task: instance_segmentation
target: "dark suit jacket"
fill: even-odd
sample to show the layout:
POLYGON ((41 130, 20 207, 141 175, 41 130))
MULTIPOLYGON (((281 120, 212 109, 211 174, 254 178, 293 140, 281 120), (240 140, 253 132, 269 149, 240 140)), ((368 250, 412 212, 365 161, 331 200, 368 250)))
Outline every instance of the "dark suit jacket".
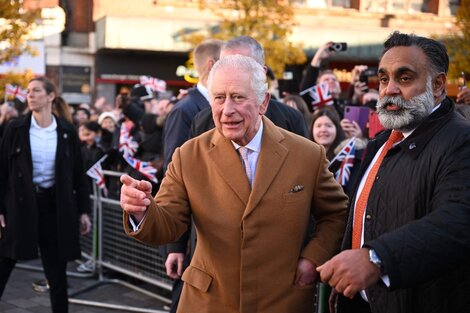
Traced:
POLYGON ((205 97, 195 88, 193 88, 188 91, 188 95, 179 101, 177 103, 168 116, 164 128, 164 169, 166 169, 171 160, 174 150, 190 138, 189 136, 191 124, 194 117, 199 111, 209 107, 209 103, 205 97))
POLYGON ((160 189, 150 205, 138 231, 133 233, 128 226, 129 216, 125 213, 123 217, 123 224, 128 234, 146 243, 157 245, 174 241, 189 227, 191 216, 194 220, 198 241, 191 264, 185 271, 181 280, 185 282, 177 312, 213 313, 217 312, 236 313, 241 312, 278 313, 311 312, 315 289, 313 285, 300 288, 294 287, 298 259, 303 256, 319 266, 335 254, 339 247, 345 223, 347 198, 329 170, 324 148, 308 140, 277 127, 267 119, 263 118, 262 144, 255 178, 251 190, 243 167, 232 142, 214 129, 190 140, 176 150, 160 189), (316 222, 315 235, 304 245, 310 214, 314 215, 316 222), (294 186, 303 186, 294 191, 294 186))
MULTIPOLYGON (((35 193, 33 188, 32 163, 29 132, 31 121, 31 112, 28 115, 12 121, 7 125, 0 147, 0 214, 5 214, 6 226, 2 231, 2 236, 0 240, 0 255, 16 260, 38 258, 38 212, 35 193)), ((83 166, 78 136, 74 127, 66 121, 56 117, 57 123, 57 146, 55 170, 55 198, 57 214, 57 219, 49 222, 56 223, 57 227, 60 258, 63 261, 73 260, 81 257, 79 239, 79 216, 83 213, 90 213, 90 204, 88 183, 83 166)))
MULTIPOLYGON (((309 138, 307 126, 303 117, 300 112, 276 100, 270 99, 270 101, 265 116, 268 118, 277 126, 307 138, 309 138)), ((203 110, 195 116, 191 128, 191 138, 199 135, 206 131, 215 127, 213 121, 211 107, 203 110)))

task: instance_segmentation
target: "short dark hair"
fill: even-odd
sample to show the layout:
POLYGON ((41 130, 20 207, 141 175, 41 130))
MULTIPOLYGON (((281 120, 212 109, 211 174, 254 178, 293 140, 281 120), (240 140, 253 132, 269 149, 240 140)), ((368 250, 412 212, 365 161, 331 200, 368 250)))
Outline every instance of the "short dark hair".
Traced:
POLYGON ((435 40, 428 38, 419 36, 412 34, 405 34, 395 31, 390 36, 384 43, 384 49, 382 56, 389 50, 394 47, 403 46, 416 46, 420 48, 428 58, 430 62, 431 69, 435 74, 443 72, 447 74, 449 66, 449 58, 446 47, 441 43, 435 40))

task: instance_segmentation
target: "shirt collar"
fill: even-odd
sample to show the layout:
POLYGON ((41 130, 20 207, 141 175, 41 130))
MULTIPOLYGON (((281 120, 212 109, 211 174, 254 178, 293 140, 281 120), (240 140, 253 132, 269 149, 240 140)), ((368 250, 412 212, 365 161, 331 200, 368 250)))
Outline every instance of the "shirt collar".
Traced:
POLYGON ((55 131, 57 127, 57 123, 55 118, 53 114, 52 116, 52 123, 48 126, 44 128, 42 127, 40 127, 35 118, 34 115, 31 115, 31 128, 40 129, 40 130, 49 131, 55 131))
MULTIPOLYGON (((248 148, 248 149, 259 153, 261 148, 262 135, 263 131, 263 122, 261 118, 260 126, 255 136, 254 137, 245 147, 248 148)), ((240 146, 236 143, 232 141, 232 143, 237 151, 240 146)))
POLYGON ((203 95, 210 104, 210 101, 209 92, 207 88, 199 82, 198 82, 196 86, 197 90, 203 95))

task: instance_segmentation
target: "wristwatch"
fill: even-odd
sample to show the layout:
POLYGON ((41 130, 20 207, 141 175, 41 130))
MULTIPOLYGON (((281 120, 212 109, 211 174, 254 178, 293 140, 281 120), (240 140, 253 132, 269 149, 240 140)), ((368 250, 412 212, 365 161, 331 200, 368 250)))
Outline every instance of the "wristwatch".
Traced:
POLYGON ((379 257, 375 251, 376 250, 370 249, 369 252, 369 261, 373 264, 378 267, 381 273, 382 275, 383 273, 383 266, 382 262, 379 257))

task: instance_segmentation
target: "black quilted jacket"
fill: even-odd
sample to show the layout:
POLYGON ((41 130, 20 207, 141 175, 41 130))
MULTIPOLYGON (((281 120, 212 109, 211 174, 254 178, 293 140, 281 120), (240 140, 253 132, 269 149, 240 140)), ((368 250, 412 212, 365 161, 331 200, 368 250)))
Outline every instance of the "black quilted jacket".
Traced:
MULTIPOLYGON (((391 285, 388 289, 381 281, 367 290, 368 299, 373 313, 451 313, 470 313, 470 123, 455 113, 451 99, 446 99, 437 110, 406 139, 389 152, 382 163, 368 201, 364 231, 365 245, 376 250, 384 264, 385 272, 390 277, 391 285)), ((388 138, 390 131, 382 134, 369 143, 361 170, 363 173, 380 147, 388 138)), ((350 215, 342 249, 349 249, 351 245, 351 227, 352 213, 350 215)), ((347 299, 339 298, 338 312, 350 312, 347 299)))

